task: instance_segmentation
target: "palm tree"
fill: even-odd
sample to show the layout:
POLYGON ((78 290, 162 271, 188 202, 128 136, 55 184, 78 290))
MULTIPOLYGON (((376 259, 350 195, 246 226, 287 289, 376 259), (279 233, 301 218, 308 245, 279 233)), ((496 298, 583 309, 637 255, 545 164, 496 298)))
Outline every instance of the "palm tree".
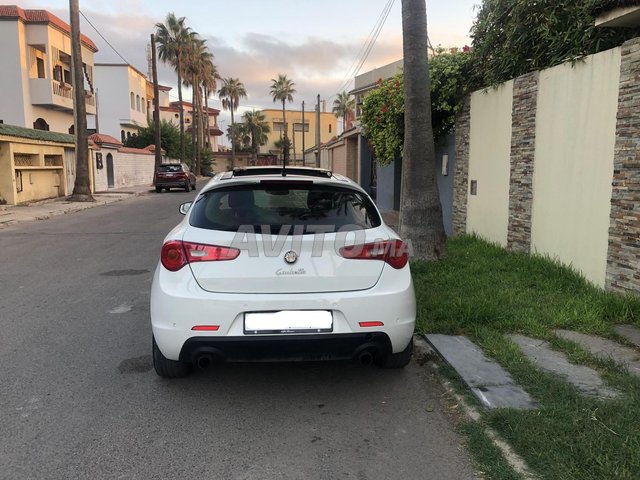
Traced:
POLYGON ((438 260, 446 256, 446 237, 443 225, 442 212, 436 178, 436 166, 431 111, 430 84, 427 55, 426 0, 402 0, 403 47, 404 59, 404 88, 405 120, 404 149, 402 173, 400 217, 400 234, 412 247, 415 258, 426 260, 438 260))
POLYGON ((346 120, 348 116, 354 112, 355 105, 355 101, 346 91, 342 91, 344 92, 339 93, 334 101, 332 110, 335 115, 343 118, 343 131, 346 130, 346 120))
MULTIPOLYGON (((293 95, 297 91, 294 89, 295 83, 287 78, 286 74, 278 74, 278 79, 271 79, 272 83, 270 89, 274 104, 277 100, 282 102, 283 120, 284 139, 287 140, 287 127, 285 109, 286 101, 293 102, 293 95)), ((284 142, 285 147, 283 151, 283 162, 285 166, 288 158, 288 142, 284 142)))
POLYGON ((205 40, 198 38, 197 34, 192 33, 191 37, 191 41, 187 48, 185 57, 184 68, 184 85, 192 88, 192 110, 193 114, 192 129, 192 169, 197 175, 200 174, 200 153, 204 139, 204 128, 202 114, 202 99, 201 80, 212 63, 213 55, 208 51, 205 40))
MULTIPOLYGON (((240 98, 246 98, 247 96, 246 90, 242 82, 237 78, 230 77, 222 79, 222 86, 217 93, 222 102, 222 108, 231 112, 231 128, 234 124, 234 111, 236 111, 238 107, 240 98)), ((235 135, 230 138, 232 146, 232 167, 235 167, 235 150, 236 142, 233 140, 235 135)))
POLYGON ((243 114, 243 126, 245 131, 249 138, 248 146, 254 158, 253 157, 254 165, 260 147, 268 142, 268 133, 270 133, 270 127, 263 112, 259 111, 248 111, 243 114))
POLYGON ((220 78, 216 65, 212 62, 208 62, 205 66, 201 80, 202 88, 204 97, 205 117, 205 125, 206 131, 205 142, 206 146, 209 150, 211 149, 210 142, 210 126, 209 105, 208 100, 211 93, 216 91, 217 87, 217 82, 220 78))
POLYGON ((184 114, 182 92, 182 79, 184 56, 188 45, 191 39, 191 33, 189 28, 185 26, 185 17, 177 18, 174 13, 168 13, 164 23, 158 23, 155 25, 156 31, 156 40, 158 44, 158 56, 162 62, 173 66, 177 74, 178 78, 179 115, 180 131, 180 160, 184 163, 185 155, 185 143, 184 114))

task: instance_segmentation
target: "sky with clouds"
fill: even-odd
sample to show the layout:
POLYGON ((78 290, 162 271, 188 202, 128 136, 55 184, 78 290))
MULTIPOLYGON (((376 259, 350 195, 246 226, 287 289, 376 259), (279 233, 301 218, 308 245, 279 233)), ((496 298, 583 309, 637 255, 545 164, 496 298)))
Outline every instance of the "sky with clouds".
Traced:
MULTIPOLYGON (((241 101, 241 108, 270 108, 275 105, 269 95, 270 79, 283 72, 296 83, 297 93, 290 108, 299 108, 303 99, 307 105, 313 104, 318 93, 330 102, 341 85, 354 77, 348 74, 361 49, 385 7, 388 0, 187 0, 180 2, 163 0, 80 0, 81 11, 128 63, 147 73, 146 48, 155 23, 163 20, 169 11, 186 18, 186 24, 207 40, 220 74, 239 78, 246 86, 248 98, 241 101)), ((474 6, 481 0, 427 0, 428 31, 432 46, 461 47, 471 42, 468 36, 475 14, 474 6)), ((395 0, 385 24, 360 73, 402 58, 401 0, 395 0)), ((85 20, 81 20, 81 28, 100 48, 95 58, 96 63, 123 62, 120 58, 85 20)), ((68 22, 68 0, 24 0, 18 5, 24 8, 45 8, 68 22)), ((175 87, 177 81, 174 72, 161 64, 159 71, 159 83, 175 87)), ((213 98, 210 106, 221 109, 219 99, 213 98)))

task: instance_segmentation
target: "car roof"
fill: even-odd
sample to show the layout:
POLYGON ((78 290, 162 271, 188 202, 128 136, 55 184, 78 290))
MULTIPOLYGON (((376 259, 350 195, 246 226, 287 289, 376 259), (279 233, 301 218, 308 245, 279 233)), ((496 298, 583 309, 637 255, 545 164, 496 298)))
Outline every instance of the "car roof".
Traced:
POLYGON ((243 184, 253 184, 258 183, 263 180, 302 181, 311 181, 316 184, 348 186, 362 192, 365 192, 356 182, 344 176, 334 173, 329 170, 316 168, 304 167, 286 167, 284 176, 282 166, 261 166, 259 167, 249 167, 237 168, 231 171, 216 174, 207 184, 203 189, 202 193, 221 186, 227 186, 243 184))

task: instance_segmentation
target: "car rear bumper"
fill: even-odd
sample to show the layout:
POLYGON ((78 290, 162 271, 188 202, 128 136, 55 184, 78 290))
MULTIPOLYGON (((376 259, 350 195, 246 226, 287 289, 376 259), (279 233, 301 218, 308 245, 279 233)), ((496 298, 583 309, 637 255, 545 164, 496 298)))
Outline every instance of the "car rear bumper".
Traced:
POLYGON ((266 336, 218 337, 192 337, 185 342, 181 350, 179 360, 198 365, 198 360, 204 357, 212 361, 253 362, 258 361, 262 362, 279 361, 312 361, 357 359, 366 352, 373 356, 389 354, 392 348, 389 338, 385 333, 377 332, 367 333, 324 335, 288 335, 266 336))
POLYGON ((359 346, 374 339, 378 350, 384 350, 382 338, 388 339, 389 350, 394 353, 402 352, 411 340, 415 326, 416 308, 414 290, 408 266, 401 270, 385 267, 376 285, 368 290, 317 293, 275 294, 243 294, 213 293, 202 290, 195 280, 188 266, 176 272, 170 272, 159 265, 155 273, 151 293, 150 309, 153 334, 160 350, 166 358, 173 360, 190 357, 194 345, 207 339, 208 347, 221 349, 226 358, 241 360, 243 356, 250 358, 263 354, 273 359, 282 357, 265 351, 270 343, 288 351, 289 357, 298 358, 301 346, 311 349, 307 359, 320 358, 351 358, 359 346), (274 312, 282 310, 322 310, 332 312, 332 332, 313 333, 255 334, 245 333, 244 324, 245 312, 274 312), (218 325, 218 331, 193 331, 193 326, 218 325), (382 321, 382 326, 366 327, 360 322, 382 321), (243 348, 254 352, 239 353, 243 348))
POLYGON ((187 185, 190 185, 190 181, 187 179, 180 179, 178 180, 156 180, 155 186, 163 188, 183 188, 187 185))

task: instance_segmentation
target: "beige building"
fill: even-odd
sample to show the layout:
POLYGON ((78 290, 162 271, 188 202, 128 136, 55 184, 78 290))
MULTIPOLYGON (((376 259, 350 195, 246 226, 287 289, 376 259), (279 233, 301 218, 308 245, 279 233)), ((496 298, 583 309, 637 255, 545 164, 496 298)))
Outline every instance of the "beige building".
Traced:
MULTIPOLYGON (((302 111, 298 110, 286 110, 287 134, 291 142, 290 159, 292 163, 296 161, 303 162, 303 142, 305 151, 316 145, 316 111, 305 111, 303 124, 302 111)), ((268 138, 268 142, 259 149, 261 154, 273 153, 278 154, 279 150, 275 144, 284 132, 282 109, 266 109, 262 110, 271 129, 268 138)), ((331 112, 320 112, 320 143, 326 143, 337 136, 338 118, 331 112)))
MULTIPOLYGON (((65 133, 73 133, 73 94, 71 66, 71 49, 70 26, 59 18, 45 10, 26 10, 16 6, 0 6, 0 45, 2 45, 2 59, 3 71, 0 77, 0 90, 3 96, 0 106, 0 119, 3 123, 29 128, 65 133)), ((93 77, 94 53, 98 51, 96 45, 86 36, 81 37, 87 115, 96 114, 93 77)))
MULTIPOLYGON (((169 95, 170 87, 161 86, 159 95, 160 111, 160 117, 161 121, 165 120, 179 127, 179 123, 180 101, 175 101, 171 102, 169 95)), ((224 134, 219 128, 217 121, 220 110, 209 107, 208 111, 210 128, 208 139, 212 152, 218 152, 218 137, 224 134)), ((192 103, 183 101, 182 106, 184 114, 185 130, 190 136, 193 124, 194 111, 192 103)))
MULTIPOLYGON (((0 203, 6 203, 10 205, 51 198, 66 196, 72 193, 76 170, 75 145, 75 136, 53 132, 42 131, 0 123, 0 203)), ((90 182, 93 186, 93 177, 90 182)))

